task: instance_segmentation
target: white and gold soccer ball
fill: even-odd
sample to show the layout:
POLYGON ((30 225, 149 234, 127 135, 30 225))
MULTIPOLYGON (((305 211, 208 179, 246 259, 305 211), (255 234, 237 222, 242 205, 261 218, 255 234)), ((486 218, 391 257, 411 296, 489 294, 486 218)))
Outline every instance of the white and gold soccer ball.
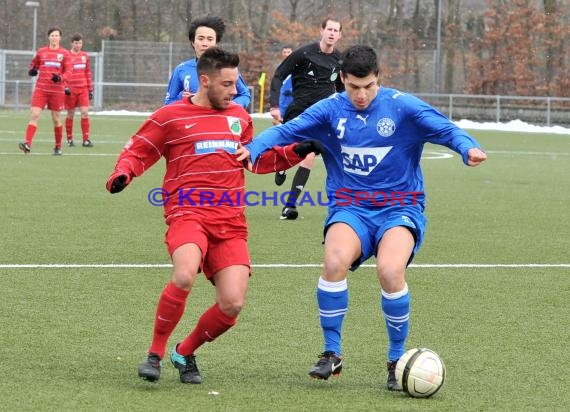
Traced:
POLYGON ((424 348, 415 348, 407 351, 397 362, 395 374, 398 382, 406 393, 413 397, 420 398, 430 397, 436 393, 443 385, 445 378, 446 371, 444 363, 438 355, 430 349, 424 348))

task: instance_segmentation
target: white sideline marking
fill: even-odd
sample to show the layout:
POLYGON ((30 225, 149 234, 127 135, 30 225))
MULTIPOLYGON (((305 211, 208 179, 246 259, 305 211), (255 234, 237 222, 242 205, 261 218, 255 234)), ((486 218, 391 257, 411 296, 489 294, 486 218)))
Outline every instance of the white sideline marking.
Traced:
MULTIPOLYGON (((91 268, 95 269, 102 268, 120 269, 141 268, 171 268, 172 264, 0 264, 0 269, 20 269, 24 268, 37 269, 62 269, 85 268, 91 268)), ((570 263, 562 263, 558 264, 412 264, 408 267, 415 268, 570 268, 570 263)), ((321 268, 323 264, 252 264, 252 268, 321 268)), ((375 264, 365 264, 360 267, 375 267, 375 264)))

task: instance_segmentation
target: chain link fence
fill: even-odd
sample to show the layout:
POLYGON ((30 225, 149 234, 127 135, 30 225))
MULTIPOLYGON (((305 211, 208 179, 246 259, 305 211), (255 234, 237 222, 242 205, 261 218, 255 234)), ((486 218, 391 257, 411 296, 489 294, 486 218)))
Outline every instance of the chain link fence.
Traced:
MULTIPOLYGON (((95 93, 92 110, 125 110, 152 111, 162 105, 168 80, 172 71, 179 63, 193 57, 193 52, 187 43, 142 42, 126 41, 103 41, 101 52, 89 53, 91 61, 95 93)), ((518 119, 532 124, 570 126, 570 98, 537 97, 527 96, 497 96, 419 93, 414 93, 454 120, 465 119, 480 121, 504 122, 518 119)), ((27 76, 28 66, 33 56, 32 51, 0 50, 0 108, 28 109, 35 80, 27 76)), ((259 107, 257 96, 259 88, 256 84, 250 86, 252 97, 250 112, 259 107)), ((433 71, 428 57, 419 60, 426 66, 421 72, 428 77, 433 71)), ((232 45, 223 44, 226 49, 233 50, 232 45)))

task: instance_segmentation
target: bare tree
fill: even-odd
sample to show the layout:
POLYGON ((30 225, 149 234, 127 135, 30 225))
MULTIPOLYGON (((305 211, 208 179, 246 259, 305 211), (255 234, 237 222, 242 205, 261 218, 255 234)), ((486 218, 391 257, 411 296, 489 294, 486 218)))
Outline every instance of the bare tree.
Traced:
POLYGON ((456 53, 459 49, 461 44, 460 9, 460 0, 448 0, 448 13, 445 26, 445 37, 444 35, 446 49, 445 56, 445 67, 444 92, 448 93, 452 93, 453 89, 453 83, 455 70, 457 62, 456 53))

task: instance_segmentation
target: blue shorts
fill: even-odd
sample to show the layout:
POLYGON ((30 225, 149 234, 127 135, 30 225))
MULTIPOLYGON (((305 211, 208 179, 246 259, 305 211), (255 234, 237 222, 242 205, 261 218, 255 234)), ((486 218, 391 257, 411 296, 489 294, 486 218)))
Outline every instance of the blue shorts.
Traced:
POLYGON ((394 227, 401 226, 409 228, 415 239, 415 245, 408 263, 409 264, 419 249, 423 240, 427 219, 423 212, 423 208, 418 206, 400 206, 398 205, 374 209, 357 208, 348 206, 333 206, 329 207, 328 215, 325 220, 325 233, 332 224, 337 223, 343 223, 347 224, 355 231, 361 242, 362 248, 360 258, 354 262, 350 269, 352 271, 356 270, 360 265, 372 256, 376 256, 379 242, 386 231, 394 227))

